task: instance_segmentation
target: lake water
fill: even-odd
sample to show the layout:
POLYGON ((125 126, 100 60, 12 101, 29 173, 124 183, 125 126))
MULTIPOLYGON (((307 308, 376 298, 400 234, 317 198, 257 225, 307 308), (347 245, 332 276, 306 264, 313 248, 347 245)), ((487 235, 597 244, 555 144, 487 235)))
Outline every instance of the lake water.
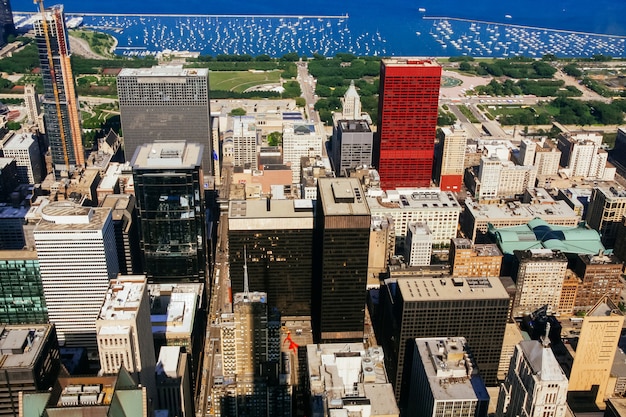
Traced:
MULTIPOLYGON (((338 52, 350 52, 360 55, 409 55, 432 56, 464 55, 479 56, 511 56, 515 55, 538 56, 548 53, 564 56, 590 56, 598 54, 626 57, 626 1, 598 0, 594 3, 572 0, 503 2, 499 0, 442 2, 433 0, 388 0, 384 2, 367 0, 337 2, 328 0, 288 2, 284 0, 267 1, 251 0, 246 2, 185 0, 181 2, 109 0, 105 2, 68 0, 64 2, 66 13, 93 13, 97 16, 84 16, 84 24, 113 34, 119 41, 118 53, 131 54, 152 53, 164 49, 197 51, 209 54, 230 53, 267 54, 277 56, 294 51, 309 55, 315 52, 332 55, 338 52), (125 14, 177 14, 185 17, 149 16, 121 16, 125 14)), ((36 11, 30 0, 13 0, 13 11, 36 11)))

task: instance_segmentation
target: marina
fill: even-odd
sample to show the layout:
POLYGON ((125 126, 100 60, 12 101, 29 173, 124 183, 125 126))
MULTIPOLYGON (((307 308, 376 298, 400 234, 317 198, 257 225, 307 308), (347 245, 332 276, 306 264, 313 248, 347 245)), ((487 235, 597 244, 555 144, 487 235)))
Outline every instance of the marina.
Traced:
MULTIPOLYGON (((399 55, 501 57, 518 56, 539 57, 548 54, 564 57, 589 57, 602 54, 617 57, 626 57, 626 36, 590 33, 512 24, 507 14, 500 22, 425 15, 426 8, 418 8, 409 28, 372 27, 347 14, 302 16, 286 15, 206 15, 158 14, 67 13, 68 26, 78 26, 111 34, 118 40, 116 53, 129 56, 153 55, 165 50, 197 52, 210 55, 227 54, 248 54, 254 56, 262 54, 278 57, 291 52, 311 56, 316 53, 332 56, 340 52, 371 56, 388 56, 399 55)), ((14 14, 17 27, 27 28, 34 14, 18 12, 14 14)))

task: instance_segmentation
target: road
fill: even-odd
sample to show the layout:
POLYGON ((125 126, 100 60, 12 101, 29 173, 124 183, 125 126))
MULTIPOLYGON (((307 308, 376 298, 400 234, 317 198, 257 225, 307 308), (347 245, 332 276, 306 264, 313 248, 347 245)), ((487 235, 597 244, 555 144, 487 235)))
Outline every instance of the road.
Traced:
POLYGON ((317 100, 317 96, 315 95, 316 79, 308 72, 308 63, 305 61, 300 61, 296 63, 297 67, 297 79, 299 82, 302 94, 306 102, 305 108, 305 112, 309 120, 317 124, 320 121, 318 113, 314 110, 314 106, 317 100))
POLYGON ((213 383, 214 356, 220 351, 220 333, 219 318, 223 312, 231 311, 229 291, 230 287, 228 253, 228 208, 229 192, 233 168, 225 165, 222 170, 223 175, 218 198, 221 208, 217 233, 217 241, 213 275, 211 279, 211 296, 209 304, 208 319, 204 352, 202 362, 201 388, 196 401, 196 417, 214 416, 211 406, 211 391, 213 383))

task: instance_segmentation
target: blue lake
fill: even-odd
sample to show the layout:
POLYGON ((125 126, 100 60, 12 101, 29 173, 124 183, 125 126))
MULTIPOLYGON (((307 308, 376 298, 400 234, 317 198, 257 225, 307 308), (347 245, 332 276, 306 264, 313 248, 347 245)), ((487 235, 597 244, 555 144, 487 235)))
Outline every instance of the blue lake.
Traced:
MULTIPOLYGON (((409 55, 432 56, 464 55, 479 56, 541 56, 548 53, 564 56, 590 56, 598 54, 626 57, 626 1, 598 0, 592 4, 578 0, 542 2, 531 0, 505 2, 493 0, 473 2, 421 0, 416 2, 389 0, 383 3, 370 0, 343 2, 324 0, 312 2, 261 1, 255 0, 238 3, 221 0, 208 3, 194 0, 175 3, 160 1, 147 2, 114 0, 96 2, 69 0, 64 2, 66 13, 94 13, 83 18, 84 25, 109 32, 119 40, 118 53, 129 54, 152 53, 163 49, 196 51, 209 54, 238 53, 280 55, 293 51, 309 55, 315 52, 332 55, 338 52, 350 52, 360 55, 409 55), (149 16, 149 14, 174 14, 183 16, 149 16), (129 14, 146 14, 146 16, 129 16, 129 14), (120 14, 112 17, 104 14, 120 14)), ((28 0, 13 0, 13 11, 36 11, 35 6, 28 0)))

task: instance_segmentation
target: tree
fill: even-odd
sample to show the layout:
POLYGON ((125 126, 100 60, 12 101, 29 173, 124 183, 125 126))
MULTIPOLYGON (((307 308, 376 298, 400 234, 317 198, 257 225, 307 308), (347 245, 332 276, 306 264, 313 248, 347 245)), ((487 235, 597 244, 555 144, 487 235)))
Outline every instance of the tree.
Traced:
POLYGON ((229 114, 231 116, 245 116, 246 114, 246 110, 242 108, 235 108, 234 110, 233 108, 229 114))
POLYGON ((270 146, 278 146, 283 143, 282 142, 282 133, 277 131, 275 131, 268 134, 267 139, 269 147, 270 146))
POLYGON ((467 61, 464 61, 459 64, 459 69, 462 71, 471 71, 472 67, 467 61))

